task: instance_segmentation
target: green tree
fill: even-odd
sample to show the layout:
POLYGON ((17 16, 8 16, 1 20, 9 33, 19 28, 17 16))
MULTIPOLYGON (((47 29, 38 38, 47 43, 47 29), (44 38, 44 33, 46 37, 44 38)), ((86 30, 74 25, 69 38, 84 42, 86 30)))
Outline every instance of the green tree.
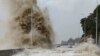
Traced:
POLYGON ((98 20, 98 38, 100 34, 100 5, 96 6, 98 7, 92 12, 94 13, 92 13, 88 16, 84 18, 81 19, 81 22, 80 22, 84 33, 83 36, 92 35, 95 40, 96 34, 96 16, 98 20))

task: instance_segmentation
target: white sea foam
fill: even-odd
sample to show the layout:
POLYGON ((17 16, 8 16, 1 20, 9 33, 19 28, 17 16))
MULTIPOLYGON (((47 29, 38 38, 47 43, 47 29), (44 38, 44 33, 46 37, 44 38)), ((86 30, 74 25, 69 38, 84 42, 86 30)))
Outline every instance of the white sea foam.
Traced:
POLYGON ((14 56, 26 56, 24 55, 29 56, 100 56, 100 50, 98 46, 94 44, 92 44, 93 40, 91 39, 89 39, 89 41, 85 43, 81 43, 80 45, 76 46, 73 48, 62 47, 51 49, 40 49, 42 48, 30 49, 24 50, 23 52, 13 55, 14 56))
POLYGON ((14 56, 100 56, 100 50, 96 45, 92 44, 85 43, 83 44, 82 44, 76 48, 71 48, 73 49, 67 48, 60 48, 50 49, 52 50, 48 49, 40 49, 42 48, 30 49, 24 50, 23 52, 13 55, 14 56))

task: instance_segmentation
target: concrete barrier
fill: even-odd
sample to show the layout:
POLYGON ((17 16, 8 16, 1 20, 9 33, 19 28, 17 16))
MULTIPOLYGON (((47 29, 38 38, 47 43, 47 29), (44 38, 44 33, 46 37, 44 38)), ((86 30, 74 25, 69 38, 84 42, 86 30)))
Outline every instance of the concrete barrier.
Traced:
POLYGON ((12 55, 17 53, 23 51, 23 49, 12 49, 8 50, 0 50, 0 56, 12 56, 12 55))

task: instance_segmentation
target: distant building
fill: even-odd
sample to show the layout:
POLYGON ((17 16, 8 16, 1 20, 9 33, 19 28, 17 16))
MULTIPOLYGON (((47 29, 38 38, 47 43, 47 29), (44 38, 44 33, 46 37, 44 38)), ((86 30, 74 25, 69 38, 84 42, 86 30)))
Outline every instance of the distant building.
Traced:
POLYGON ((70 47, 74 46, 75 45, 80 43, 80 38, 73 39, 71 38, 67 41, 62 41, 61 44, 62 46, 66 45, 70 47))
POLYGON ((67 45, 67 41, 63 41, 62 40, 61 45, 67 45))

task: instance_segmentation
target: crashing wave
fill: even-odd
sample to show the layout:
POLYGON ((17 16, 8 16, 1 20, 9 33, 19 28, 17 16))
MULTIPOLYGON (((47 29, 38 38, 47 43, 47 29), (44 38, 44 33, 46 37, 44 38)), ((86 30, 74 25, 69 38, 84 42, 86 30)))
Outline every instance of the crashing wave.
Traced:
POLYGON ((10 44, 9 47, 10 45, 9 49, 16 48, 25 48, 23 47, 27 48, 31 46, 37 46, 46 47, 50 47, 52 46, 53 32, 52 28, 50 23, 46 21, 50 21, 46 18, 45 14, 44 16, 40 9, 37 5, 37 1, 36 3, 37 0, 1 0, 3 5, 3 3, 7 5, 4 6, 8 6, 6 7, 10 9, 8 11, 9 15, 7 19, 8 20, 5 20, 7 25, 6 30, 7 28, 7 32, 5 32, 5 36, 3 38, 7 39, 8 40, 3 40, 3 42, 8 42, 10 44), (12 48, 11 46, 12 44, 12 48))

